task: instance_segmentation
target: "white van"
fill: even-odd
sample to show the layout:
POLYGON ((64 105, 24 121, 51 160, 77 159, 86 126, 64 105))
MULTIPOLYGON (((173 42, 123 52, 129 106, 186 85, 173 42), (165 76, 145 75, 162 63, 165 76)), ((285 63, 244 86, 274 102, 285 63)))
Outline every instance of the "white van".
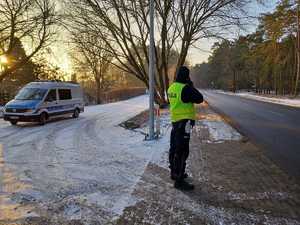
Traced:
POLYGON ((16 97, 5 105, 3 112, 4 116, 4 120, 9 121, 12 125, 16 125, 19 121, 26 122, 38 122, 43 125, 51 118, 64 115, 71 115, 76 119, 80 113, 84 111, 84 107, 83 94, 79 84, 70 82, 50 81, 36 81, 28 84, 20 90, 16 97))

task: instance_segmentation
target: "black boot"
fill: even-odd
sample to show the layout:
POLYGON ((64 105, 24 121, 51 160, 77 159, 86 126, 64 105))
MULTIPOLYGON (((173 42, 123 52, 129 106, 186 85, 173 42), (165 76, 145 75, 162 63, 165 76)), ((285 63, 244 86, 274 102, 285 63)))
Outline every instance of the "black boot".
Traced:
MULTIPOLYGON (((171 172, 171 176, 170 176, 172 180, 176 181, 174 180, 176 180, 175 174, 174 176, 171 172)), ((188 178, 188 174, 186 173, 184 173, 183 177, 184 179, 188 178)))
POLYGON ((193 184, 189 184, 189 183, 183 180, 179 181, 175 181, 174 186, 175 188, 181 190, 185 191, 189 191, 194 190, 194 186, 193 184))

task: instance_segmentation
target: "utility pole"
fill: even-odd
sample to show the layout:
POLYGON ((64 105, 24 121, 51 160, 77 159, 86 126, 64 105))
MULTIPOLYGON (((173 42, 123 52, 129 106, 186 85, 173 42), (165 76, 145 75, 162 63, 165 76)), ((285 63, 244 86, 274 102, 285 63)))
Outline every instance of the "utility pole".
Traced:
POLYGON ((154 129, 154 71, 155 67, 154 56, 154 50, 155 46, 154 37, 154 0, 150 0, 150 37, 149 56, 149 104, 149 140, 153 140, 155 138, 154 129))

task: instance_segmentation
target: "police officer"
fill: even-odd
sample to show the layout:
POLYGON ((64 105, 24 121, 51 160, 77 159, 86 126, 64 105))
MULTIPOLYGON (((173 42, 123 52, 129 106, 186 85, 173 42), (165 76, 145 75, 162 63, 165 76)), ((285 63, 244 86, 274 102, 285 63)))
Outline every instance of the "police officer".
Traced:
POLYGON ((171 179, 175 181, 174 187, 181 190, 193 190, 194 186, 183 180, 188 177, 185 171, 186 165, 186 161, 188 157, 189 153, 189 148, 190 132, 195 123, 196 115, 196 111, 194 106, 194 102, 198 104, 203 102, 203 97, 201 93, 196 89, 194 87, 189 75, 189 68, 183 66, 178 69, 178 71, 176 75, 175 82, 169 87, 168 91, 168 95, 170 103, 170 110, 171 114, 172 128, 170 142, 169 160, 171 173, 171 179))

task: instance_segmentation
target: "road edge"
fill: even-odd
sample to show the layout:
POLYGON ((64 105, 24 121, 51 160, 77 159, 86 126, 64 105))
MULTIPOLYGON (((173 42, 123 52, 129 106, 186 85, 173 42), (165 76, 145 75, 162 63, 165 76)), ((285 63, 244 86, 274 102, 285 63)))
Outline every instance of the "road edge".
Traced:
POLYGON ((234 121, 233 120, 231 117, 226 115, 223 111, 212 106, 209 102, 205 101, 211 109, 222 117, 223 120, 239 132, 243 137, 241 141, 245 143, 248 142, 252 143, 255 146, 263 153, 265 157, 266 157, 270 160, 278 167, 291 179, 296 183, 299 185, 300 185, 300 180, 298 181, 299 180, 295 177, 289 174, 287 171, 280 167, 274 159, 267 154, 267 152, 266 147, 262 144, 261 144, 254 140, 249 138, 242 130, 242 129, 239 124, 234 121))
POLYGON ((209 102, 205 100, 204 102, 215 112, 219 115, 220 115, 223 120, 228 124, 235 129, 241 134, 242 138, 241 142, 246 142, 251 141, 249 137, 243 132, 239 124, 234 121, 233 120, 233 119, 225 114, 222 110, 218 109, 210 104, 209 102))

